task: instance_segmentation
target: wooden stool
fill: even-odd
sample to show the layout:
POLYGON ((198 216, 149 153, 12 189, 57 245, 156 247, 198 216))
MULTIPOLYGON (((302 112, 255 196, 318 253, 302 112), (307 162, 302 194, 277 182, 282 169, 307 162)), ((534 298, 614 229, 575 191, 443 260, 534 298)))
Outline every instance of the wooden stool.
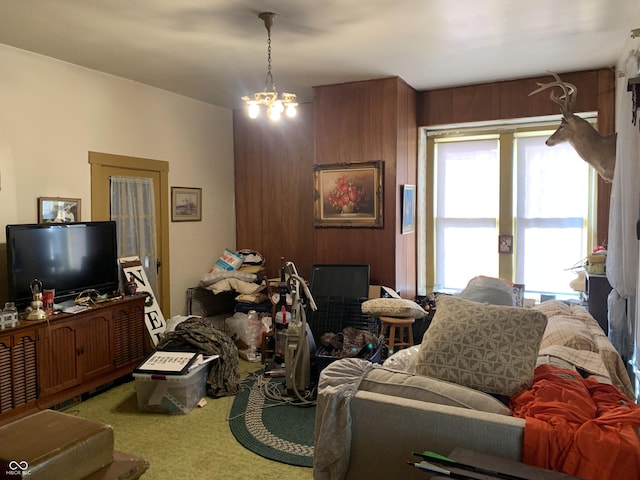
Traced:
POLYGON ((416 320, 413 318, 404 318, 381 316, 380 319, 382 323, 382 330, 388 350, 388 355, 390 355, 394 352, 396 348, 406 348, 414 345, 413 338, 412 325, 416 320), (405 334, 407 337, 407 341, 404 340, 405 334))

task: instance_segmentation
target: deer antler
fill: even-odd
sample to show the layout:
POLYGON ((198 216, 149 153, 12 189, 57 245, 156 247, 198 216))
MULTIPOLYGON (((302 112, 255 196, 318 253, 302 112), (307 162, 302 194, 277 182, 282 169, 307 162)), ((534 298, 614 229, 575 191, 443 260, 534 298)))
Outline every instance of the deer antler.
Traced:
POLYGON ((550 99, 561 107, 563 117, 560 125, 554 133, 545 142, 549 147, 565 141, 570 143, 581 158, 594 167, 603 179, 608 182, 613 181, 616 157, 616 133, 605 137, 601 135, 585 120, 579 116, 574 114, 575 103, 577 92, 575 85, 562 81, 556 73, 550 72, 556 80, 548 83, 537 83, 538 88, 529 94, 530 96, 550 88, 560 87, 564 93, 559 97, 551 90, 550 99))
POLYGON ((529 93, 529 97, 533 95, 550 88, 559 87, 563 90, 563 94, 559 97, 553 93, 553 89, 550 93, 550 99, 561 107, 561 111, 565 116, 572 115, 574 111, 575 101, 577 94, 577 87, 571 83, 562 81, 558 75, 553 72, 548 72, 553 75, 556 81, 547 83, 537 83, 539 88, 529 93))

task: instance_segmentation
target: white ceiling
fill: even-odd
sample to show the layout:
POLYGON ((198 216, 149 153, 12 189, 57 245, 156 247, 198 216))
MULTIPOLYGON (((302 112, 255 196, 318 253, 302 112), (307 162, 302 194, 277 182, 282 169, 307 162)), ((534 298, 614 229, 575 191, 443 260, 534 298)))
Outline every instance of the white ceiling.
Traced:
POLYGON ((640 0, 262 0, 0 0, 0 42, 229 108, 240 107, 240 97, 263 89, 267 64, 267 33, 257 13, 270 10, 278 15, 272 28, 272 62, 274 79, 279 90, 296 93, 302 102, 313 101, 313 86, 397 75, 418 90, 528 77, 550 71, 564 72, 614 66, 634 25, 640 11, 640 0))

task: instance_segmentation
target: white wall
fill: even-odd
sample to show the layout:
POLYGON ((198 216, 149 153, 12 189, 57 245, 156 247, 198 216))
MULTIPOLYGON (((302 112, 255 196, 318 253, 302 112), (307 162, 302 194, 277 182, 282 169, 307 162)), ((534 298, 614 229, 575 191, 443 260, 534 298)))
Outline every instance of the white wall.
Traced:
MULTIPOLYGON (((169 161, 169 186, 201 187, 203 194, 202 222, 171 223, 170 228, 171 312, 163 312, 166 318, 183 313, 186 288, 195 285, 225 247, 235 247, 234 173, 232 111, 144 85, 0 44, 0 193, 0 243, 5 243, 4 225, 11 223, 35 223, 37 219, 37 198, 43 196, 80 198, 82 202, 82 220, 91 220, 89 151, 94 151, 169 161)), ((6 292, 0 292, 0 300, 6 296, 6 292)))

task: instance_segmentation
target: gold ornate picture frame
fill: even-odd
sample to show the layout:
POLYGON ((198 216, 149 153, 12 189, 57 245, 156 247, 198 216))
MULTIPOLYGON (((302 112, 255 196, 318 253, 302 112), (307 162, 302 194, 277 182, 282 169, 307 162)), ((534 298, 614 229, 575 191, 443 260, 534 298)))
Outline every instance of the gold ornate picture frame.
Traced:
POLYGON ((314 227, 360 227, 383 228, 383 175, 384 161, 374 161, 354 163, 324 164, 314 164, 314 227))

